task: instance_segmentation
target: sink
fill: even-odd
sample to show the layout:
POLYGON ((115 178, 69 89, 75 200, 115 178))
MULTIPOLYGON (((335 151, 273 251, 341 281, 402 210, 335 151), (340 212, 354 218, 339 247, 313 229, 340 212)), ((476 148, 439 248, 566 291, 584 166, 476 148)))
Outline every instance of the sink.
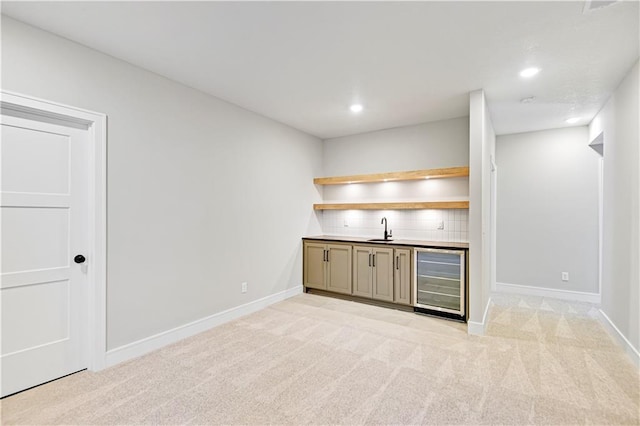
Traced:
POLYGON ((392 239, 369 239, 368 242, 391 242, 394 240, 392 239))

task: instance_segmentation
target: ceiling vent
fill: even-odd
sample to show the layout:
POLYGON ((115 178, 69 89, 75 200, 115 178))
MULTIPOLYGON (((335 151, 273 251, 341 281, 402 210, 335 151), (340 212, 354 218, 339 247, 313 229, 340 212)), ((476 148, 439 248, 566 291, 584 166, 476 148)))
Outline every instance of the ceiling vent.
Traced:
POLYGON ((586 0, 585 5, 583 11, 584 14, 592 12, 596 10, 604 8, 612 5, 619 2, 619 0, 586 0))

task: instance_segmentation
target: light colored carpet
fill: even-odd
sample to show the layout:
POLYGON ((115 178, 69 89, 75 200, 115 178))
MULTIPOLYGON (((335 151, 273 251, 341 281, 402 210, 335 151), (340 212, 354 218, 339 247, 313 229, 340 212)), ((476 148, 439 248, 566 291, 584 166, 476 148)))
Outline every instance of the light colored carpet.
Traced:
POLYGON ((491 310, 487 337, 468 336, 464 324, 324 297, 304 294, 155 352, 98 373, 79 373, 2 400, 2 424, 461 424, 640 424, 640 373, 592 315, 593 307, 539 298, 498 297, 491 310))

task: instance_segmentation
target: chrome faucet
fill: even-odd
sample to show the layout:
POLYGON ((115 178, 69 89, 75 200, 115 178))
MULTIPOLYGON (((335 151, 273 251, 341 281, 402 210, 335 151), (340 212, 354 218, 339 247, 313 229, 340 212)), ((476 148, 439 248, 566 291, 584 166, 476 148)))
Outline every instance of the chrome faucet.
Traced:
POLYGON ((384 240, 386 240, 391 237, 392 237, 392 230, 387 231, 387 218, 385 217, 383 217, 380 223, 385 225, 384 234, 384 240))

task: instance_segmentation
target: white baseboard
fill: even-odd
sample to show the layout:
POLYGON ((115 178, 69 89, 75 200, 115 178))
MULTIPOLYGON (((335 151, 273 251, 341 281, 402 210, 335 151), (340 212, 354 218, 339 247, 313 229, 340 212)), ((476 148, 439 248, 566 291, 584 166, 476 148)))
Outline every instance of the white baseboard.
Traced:
POLYGON ((302 293, 303 287, 300 285, 266 297, 229 309, 158 334, 145 338, 111 350, 107 351, 106 356, 106 368, 117 364, 143 355, 188 337, 192 336, 243 316, 253 313, 273 304, 302 293))
POLYGON ((492 302, 490 297, 485 307, 484 313, 483 315, 482 322, 468 321, 467 325, 468 327, 468 334, 475 335, 484 335, 486 327, 487 321, 487 317, 490 306, 492 302))
POLYGON ((498 282, 496 285, 496 292, 509 293, 514 293, 518 294, 553 298, 567 300, 600 304, 601 300, 601 295, 597 293, 592 293, 557 289, 537 287, 513 284, 503 283, 498 282))
POLYGON ((618 343, 623 347, 625 351, 630 357, 632 361, 636 366, 636 367, 640 368, 640 353, 631 343, 620 331, 606 314, 600 309, 598 310, 600 317, 599 315, 600 322, 604 325, 607 330, 618 343))

